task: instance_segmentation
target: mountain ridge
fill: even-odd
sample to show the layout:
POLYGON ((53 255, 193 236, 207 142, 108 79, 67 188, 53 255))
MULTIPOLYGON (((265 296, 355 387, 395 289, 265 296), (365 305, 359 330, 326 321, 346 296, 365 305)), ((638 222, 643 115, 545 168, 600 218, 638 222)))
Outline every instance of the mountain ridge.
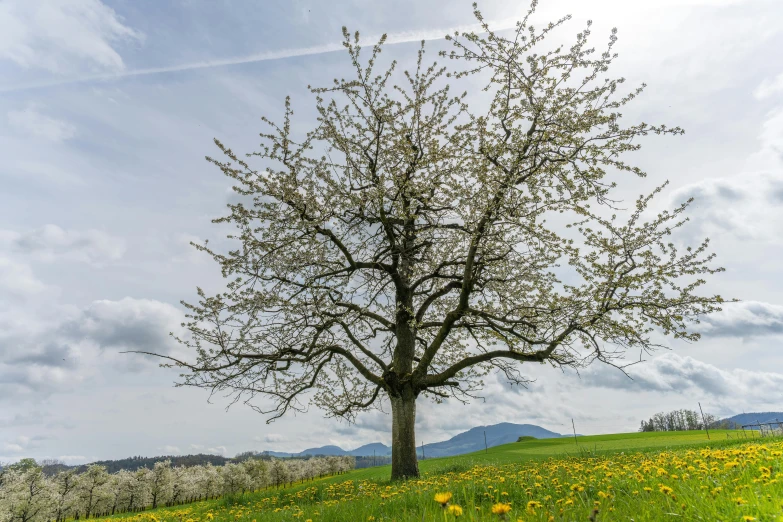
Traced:
MULTIPOLYGON (((452 456, 477 451, 485 448, 485 441, 484 434, 486 431, 486 447, 491 447, 516 441, 521 436, 532 436, 538 438, 559 438, 565 436, 533 424, 518 424, 505 422, 486 426, 478 426, 456 435, 448 440, 423 445, 423 457, 431 457, 452 456)), ((374 451, 375 456, 391 456, 391 448, 380 442, 373 442, 352 450, 345 450, 335 445, 329 445, 306 449, 300 452, 263 451, 259 454, 279 457, 299 457, 320 455, 329 456, 333 455, 372 456, 374 451)), ((422 456, 422 448, 420 445, 417 449, 420 459, 422 456)))

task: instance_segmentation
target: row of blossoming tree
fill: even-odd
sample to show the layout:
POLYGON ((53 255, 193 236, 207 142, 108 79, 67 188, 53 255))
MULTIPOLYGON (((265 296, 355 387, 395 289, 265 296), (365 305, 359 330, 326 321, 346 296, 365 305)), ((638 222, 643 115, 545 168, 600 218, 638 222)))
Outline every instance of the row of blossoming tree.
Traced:
POLYGON ((86 518, 174 505, 224 495, 235 495, 264 488, 284 485, 348 471, 355 466, 354 457, 338 456, 266 461, 253 458, 240 463, 229 463, 224 466, 203 465, 187 467, 172 467, 170 461, 157 462, 152 469, 144 468, 134 471, 122 470, 110 475, 102 465, 91 465, 83 474, 74 469, 62 471, 53 476, 47 476, 41 466, 31 459, 0 469, 0 522, 32 522, 86 518))

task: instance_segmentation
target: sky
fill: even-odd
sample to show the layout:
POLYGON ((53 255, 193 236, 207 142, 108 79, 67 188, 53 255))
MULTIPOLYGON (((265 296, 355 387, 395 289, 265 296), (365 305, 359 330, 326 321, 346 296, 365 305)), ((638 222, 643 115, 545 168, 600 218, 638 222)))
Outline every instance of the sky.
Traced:
MULTIPOLYGON (((390 443, 391 416, 378 411, 360 415, 355 426, 324 418, 316 409, 267 424, 261 414, 198 389, 173 387, 177 374, 126 350, 177 350, 168 332, 180 332, 184 313, 180 300, 195 300, 197 286, 216 293, 224 283, 217 265, 188 244, 206 239, 218 246, 227 231, 211 223, 232 199, 231 184, 204 156, 216 153, 213 137, 242 153, 256 150, 262 115, 278 120, 288 94, 296 111, 295 129, 305 129, 314 122, 313 100, 306 85, 326 85, 350 74, 348 58, 340 45, 342 25, 361 32, 368 45, 387 32, 386 60, 397 59, 402 68, 415 66, 417 43, 425 38, 430 59, 447 46, 443 35, 475 26, 470 2, 461 0, 403 1, 77 0, 0 0, 0 463, 24 458, 57 458, 71 464, 131 456, 207 452, 230 456, 249 450, 296 451, 332 443, 348 449, 374 441, 390 443)), ((783 409, 783 262, 783 59, 783 2, 770 0, 542 0, 534 20, 540 25, 569 13, 574 17, 551 38, 569 43, 591 18, 597 47, 618 27, 617 61, 612 74, 649 88, 623 112, 627 118, 685 128, 683 137, 646 137, 642 150, 629 159, 647 171, 649 177, 622 185, 621 194, 631 201, 666 180, 670 182, 658 204, 669 208, 693 196, 689 223, 677 240, 696 242, 707 235, 725 272, 709 280, 711 292, 742 300, 701 322, 699 343, 675 342, 631 370, 632 380, 607 367, 592 367, 578 374, 537 366, 522 369, 534 381, 525 389, 511 387, 500 378, 488 378, 482 401, 435 405, 422 398, 418 403, 417 438, 426 443, 444 440, 471 427, 502 422, 530 423, 568 434, 573 419, 579 434, 633 431, 654 412, 699 407, 719 415, 783 409)), ((495 29, 506 30, 526 11, 526 2, 486 0, 479 7, 495 29)))

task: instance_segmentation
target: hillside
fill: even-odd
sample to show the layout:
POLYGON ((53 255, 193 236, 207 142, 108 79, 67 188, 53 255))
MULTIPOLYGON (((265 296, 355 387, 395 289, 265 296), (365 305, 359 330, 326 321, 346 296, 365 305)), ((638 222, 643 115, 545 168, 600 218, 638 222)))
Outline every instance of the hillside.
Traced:
POLYGON ((735 415, 723 420, 733 422, 739 425, 744 425, 760 423, 775 422, 779 421, 783 423, 783 412, 759 412, 755 413, 746 413, 735 415))
MULTIPOLYGON (((469 514, 465 519, 486 522, 502 520, 553 520, 558 513, 561 520, 587 520, 590 514, 603 513, 599 520, 636 520, 640 522, 658 522, 662 513, 685 520, 771 520, 779 514, 779 499, 783 489, 779 482, 763 478, 765 470, 778 469, 783 441, 779 438, 760 439, 758 435, 734 430, 713 430, 709 439, 704 431, 641 432, 604 435, 533 439, 498 446, 471 454, 420 461, 420 469, 427 476, 414 487, 388 482, 390 466, 380 466, 352 471, 269 491, 265 490, 243 496, 237 511, 237 503, 218 498, 181 507, 160 508, 141 515, 129 513, 107 519, 116 522, 152 522, 186 516, 196 520, 223 522, 279 521, 316 519, 322 522, 341 522, 345 520, 423 520, 431 522, 463 520, 456 515, 469 514), (726 449, 745 448, 736 459, 745 461, 736 466, 719 466, 707 477, 695 475, 690 486, 676 482, 649 487, 642 492, 637 477, 630 477, 626 472, 629 467, 647 475, 647 482, 653 484, 680 472, 681 461, 700 455, 719 460, 725 459, 726 449), (563 483, 578 485, 593 481, 600 482, 603 494, 583 488, 562 488, 563 483), (436 501, 436 494, 449 495, 444 502, 462 507, 458 510, 446 509, 436 501), (587 466, 563 465, 563 457, 585 461, 587 466), (765 495, 749 495, 750 484, 762 489, 765 495), (590 475, 597 464, 606 472, 597 477, 590 475), (508 516, 500 518, 496 511, 499 505, 508 516), (487 483, 496 491, 487 495, 487 483), (704 488, 711 488, 711 495, 704 495, 704 488), (290 510, 280 509, 280 505, 291 506, 290 510), (276 502, 267 503, 271 494, 276 502), (699 447, 699 452, 687 451, 699 447)), ((485 431, 479 427, 469 431, 485 431)))
POLYGON ((514 442, 521 436, 530 436, 540 439, 559 438, 563 435, 545 429, 537 425, 525 424, 501 423, 496 425, 486 426, 479 426, 457 435, 446 441, 428 444, 424 444, 424 454, 425 458, 452 456, 479 451, 485 448, 485 432, 486 434, 486 446, 491 447, 514 442))

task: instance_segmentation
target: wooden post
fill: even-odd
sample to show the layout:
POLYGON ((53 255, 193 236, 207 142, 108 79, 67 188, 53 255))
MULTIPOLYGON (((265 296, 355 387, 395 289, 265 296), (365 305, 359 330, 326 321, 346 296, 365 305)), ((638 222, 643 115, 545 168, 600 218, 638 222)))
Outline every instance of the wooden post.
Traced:
POLYGON ((708 438, 709 441, 710 439, 710 437, 706 421, 700 402, 698 402, 704 425, 705 430, 708 438))
POLYGON ((485 453, 488 453, 488 449, 486 435, 486 431, 484 431, 483 434, 484 434, 485 448, 485 453))
POLYGON ((578 445, 577 438, 576 434, 575 429, 574 419, 572 417, 572 427, 574 436, 575 444, 578 445))

